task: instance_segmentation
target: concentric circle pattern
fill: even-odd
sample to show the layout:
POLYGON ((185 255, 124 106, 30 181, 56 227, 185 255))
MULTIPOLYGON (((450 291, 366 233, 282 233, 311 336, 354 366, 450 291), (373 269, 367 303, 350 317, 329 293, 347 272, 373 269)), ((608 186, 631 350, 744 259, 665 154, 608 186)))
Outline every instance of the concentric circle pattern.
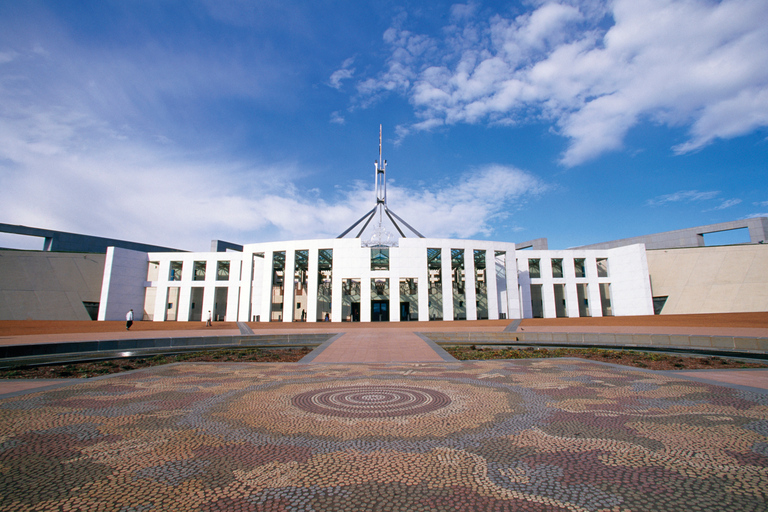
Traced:
POLYGON ((350 418, 377 418, 407 416, 432 412, 452 403, 447 395, 432 389, 402 386, 374 385, 364 385, 315 390, 294 396, 292 404, 305 411, 325 415, 350 418))

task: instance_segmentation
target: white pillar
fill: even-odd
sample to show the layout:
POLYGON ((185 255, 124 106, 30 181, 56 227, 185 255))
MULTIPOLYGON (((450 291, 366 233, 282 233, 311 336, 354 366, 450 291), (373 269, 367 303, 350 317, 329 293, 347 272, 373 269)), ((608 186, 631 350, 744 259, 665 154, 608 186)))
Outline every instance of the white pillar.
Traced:
POLYGON ((294 281, 295 277, 295 249, 286 249, 284 278, 283 293, 283 322, 292 322, 294 318, 295 307, 294 300, 294 295, 295 285, 294 281))
POLYGON ((466 320, 477 320, 477 305, 476 282, 476 277, 474 261, 474 249, 465 247, 464 250, 465 299, 466 305, 466 320))
POLYGON ((318 277, 319 273, 319 248, 310 248, 308 254, 308 265, 307 310, 307 322, 316 322, 317 316, 318 288, 319 289, 318 277))
POLYGON ((514 253, 510 254, 508 252, 506 259, 506 267, 505 271, 506 275, 508 314, 508 319, 518 319, 523 318, 521 309, 520 296, 518 289, 518 274, 517 261, 514 253))
POLYGON ((488 318, 492 320, 499 319, 499 310, 496 271, 496 264, 495 249, 490 249, 486 251, 486 281, 488 309, 488 318))
POLYGON ((454 320, 453 295, 453 280, 451 264, 452 260, 450 247, 446 248, 442 246, 441 251, 441 266, 442 280, 443 302, 443 320, 451 321, 454 320))

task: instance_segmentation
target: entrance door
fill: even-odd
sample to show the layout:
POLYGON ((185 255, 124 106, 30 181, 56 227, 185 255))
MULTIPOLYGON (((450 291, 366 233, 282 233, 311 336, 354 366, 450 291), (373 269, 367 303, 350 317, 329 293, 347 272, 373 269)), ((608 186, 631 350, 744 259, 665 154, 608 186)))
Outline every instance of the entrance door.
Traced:
POLYGON ((374 321, 384 322, 389 321, 388 301, 371 301, 371 320, 374 321))
POLYGON ((410 316, 409 309, 410 303, 408 302, 401 302, 400 305, 400 320, 402 321, 406 321, 410 320, 410 316))

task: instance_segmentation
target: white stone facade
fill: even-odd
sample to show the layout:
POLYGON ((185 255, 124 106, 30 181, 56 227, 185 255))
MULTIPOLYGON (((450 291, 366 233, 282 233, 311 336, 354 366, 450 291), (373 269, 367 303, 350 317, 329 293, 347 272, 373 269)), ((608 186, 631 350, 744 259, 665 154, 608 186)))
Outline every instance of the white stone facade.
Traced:
POLYGON ((209 311, 214 320, 239 321, 323 321, 347 321, 466 320, 565 316, 642 315, 654 314, 644 245, 600 250, 516 251, 513 243, 468 240, 401 238, 397 246, 381 251, 361 246, 360 239, 303 240, 244 245, 242 252, 175 253, 147 253, 110 248, 107 254, 99 316, 99 320, 120 320, 131 307, 144 320, 206 321, 209 311), (531 277, 529 263, 533 259, 539 259, 539 277, 531 277), (607 261, 607 275, 598 274, 597 261, 607 261), (583 266, 583 278, 575 265, 583 266))

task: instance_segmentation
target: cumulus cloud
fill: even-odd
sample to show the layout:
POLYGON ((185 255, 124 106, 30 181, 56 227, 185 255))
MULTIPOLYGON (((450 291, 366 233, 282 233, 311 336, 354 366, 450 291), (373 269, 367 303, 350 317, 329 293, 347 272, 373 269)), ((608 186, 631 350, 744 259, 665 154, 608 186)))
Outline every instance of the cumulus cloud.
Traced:
POLYGON ((536 3, 535 9, 511 19, 500 15, 480 20, 473 5, 457 5, 451 9, 451 24, 444 28, 442 38, 429 38, 398 27, 388 28, 383 37, 390 50, 383 72, 357 82, 358 100, 364 107, 386 92, 407 96, 419 120, 409 127, 414 130, 427 130, 442 124, 469 123, 521 123, 533 118, 551 121, 570 142, 560 162, 570 167, 622 147, 628 130, 645 120, 669 126, 688 128, 688 138, 671 149, 679 154, 697 150, 716 140, 735 137, 768 125, 768 13, 768 2, 761 0, 686 1, 660 0, 616 0, 611 2, 571 1, 536 3))

